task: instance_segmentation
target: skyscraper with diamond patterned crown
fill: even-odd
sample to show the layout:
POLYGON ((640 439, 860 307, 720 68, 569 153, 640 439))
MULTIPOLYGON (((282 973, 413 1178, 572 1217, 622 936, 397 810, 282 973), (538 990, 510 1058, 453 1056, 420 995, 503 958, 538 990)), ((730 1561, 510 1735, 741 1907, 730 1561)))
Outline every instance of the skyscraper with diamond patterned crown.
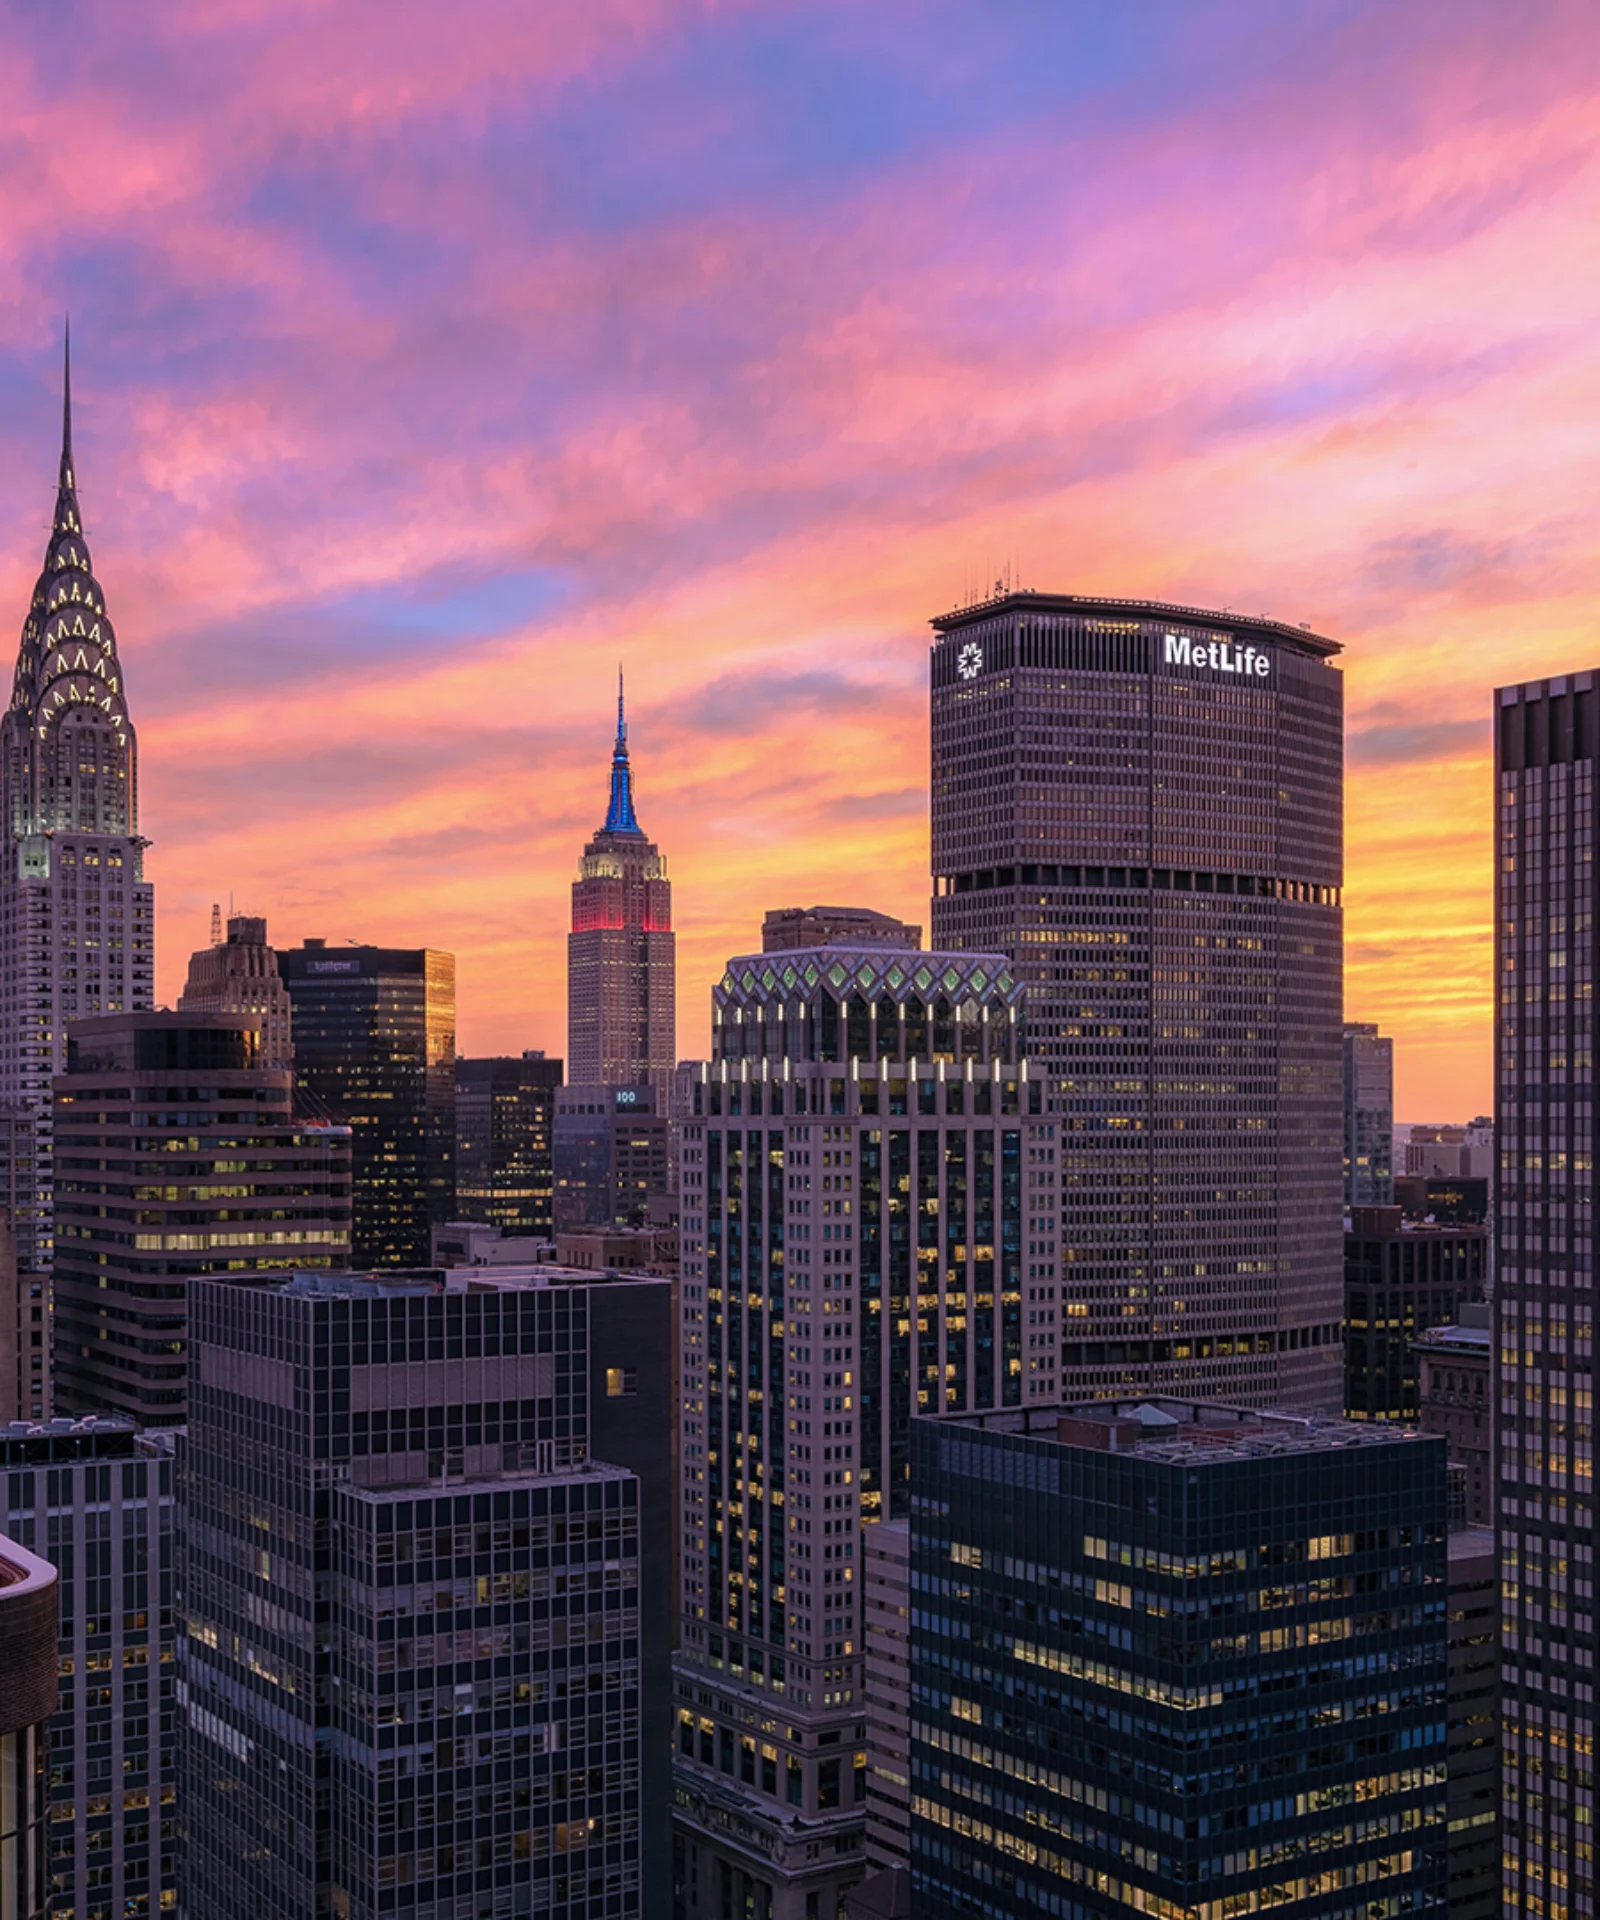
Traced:
POLYGON ((77 1018, 153 1007, 153 890, 143 877, 143 850, 137 819, 137 751, 114 629, 92 568, 79 506, 73 454, 69 351, 64 370, 63 429, 56 506, 43 565, 22 630, 12 700, 0 726, 0 1154, 0 1200, 14 1215, 20 1265, 33 1271, 48 1265, 52 1243, 50 1111, 52 1077, 64 1070, 67 1025, 77 1018))
POLYGON ((663 1113, 676 1061, 675 1010, 675 938, 671 923, 671 889, 663 856, 641 829, 635 814, 621 676, 619 672, 618 727, 613 753, 609 803, 604 825, 586 847, 572 892, 572 921, 568 951, 568 1080, 571 1085, 622 1086, 648 1082, 656 1089, 657 1111, 663 1113))

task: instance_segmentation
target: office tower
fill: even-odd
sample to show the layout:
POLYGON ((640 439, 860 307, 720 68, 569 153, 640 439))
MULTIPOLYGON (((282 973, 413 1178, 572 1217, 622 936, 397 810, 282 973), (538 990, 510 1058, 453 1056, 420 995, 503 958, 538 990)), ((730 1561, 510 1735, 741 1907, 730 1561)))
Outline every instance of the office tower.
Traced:
POLYGON ((616 1226, 663 1225, 672 1215, 673 1176, 672 1127, 657 1084, 643 1081, 632 1086, 564 1086, 556 1093, 554 1129, 555 1224, 559 1234, 616 1226))
POLYGON ((572 891, 572 920, 568 943, 568 1072, 571 1085, 623 1086, 645 1081, 654 1087, 664 1112, 675 1064, 675 940, 671 919, 671 889, 664 858, 639 826, 635 813, 622 695, 619 675, 618 730, 613 754, 609 803, 604 825, 587 844, 572 891))
POLYGON ((1393 1040, 1380 1035, 1376 1024, 1345 1022, 1343 1034, 1344 1206, 1387 1206, 1393 1202, 1393 1040))
POLYGON ((1484 1299, 1489 1244, 1484 1227, 1406 1223, 1398 1206, 1352 1208, 1345 1244, 1346 1342, 1345 1411, 1349 1419, 1416 1421, 1419 1409, 1419 1380, 1415 1343, 1425 1330, 1453 1322, 1463 1304, 1484 1299))
POLYGON ((253 1016, 150 1012, 78 1022, 70 1037, 66 1072, 55 1080, 57 1224, 54 1272, 56 1405, 64 1412, 111 1411, 161 1426, 179 1426, 186 1416, 186 1291, 200 1275, 255 1276, 266 1270, 348 1264, 350 1218, 350 1137, 347 1129, 294 1120, 290 1072, 261 1066, 253 1016))
POLYGON ((1401 1430, 1157 1397, 918 1419, 912 1427, 911 1900, 918 1920, 982 1914, 1216 1916, 1274 1909, 1297 1919, 1445 1913, 1447 1714, 1445 1459, 1440 1441, 1401 1430))
POLYGON ((1500 1579, 1493 1526, 1454 1527, 1449 1536, 1447 1803, 1449 1832, 1446 1909, 1449 1920, 1498 1920, 1500 1909, 1500 1579))
POLYGON ((674 1874, 683 1920, 770 1909, 774 1920, 833 1920, 840 1894, 862 1873, 866 1783, 862 1616, 863 1526, 905 1513, 910 1417, 920 1408, 1016 1405, 1057 1390, 1058 1122, 1044 1112, 1042 1072, 1025 1054, 1024 991, 997 955, 830 949, 732 959, 713 995, 713 1060, 700 1068, 682 1141, 683 1625, 678 1675, 678 1776, 674 1874))
POLYGON ((678 1644, 677 1615, 669 1600, 679 1580, 680 1501, 677 1288, 664 1278, 579 1271, 547 1264, 518 1271, 470 1269, 450 1273, 448 1286, 474 1292, 503 1288, 582 1289, 586 1303, 590 1456, 631 1472, 638 1482, 638 1552, 642 1601, 639 1619, 640 1831, 642 1920, 667 1920, 671 1910, 672 1660, 678 1644))
POLYGON ((590 1458, 586 1288, 440 1292, 429 1282, 318 1275, 270 1287, 194 1286, 191 1418, 180 1477, 178 1787, 185 1825, 178 1903, 185 1920, 333 1913, 347 1920, 489 1913, 628 1917, 639 1902, 639 1485, 632 1474, 590 1458))
POLYGON ((828 946, 863 948, 882 946, 913 951, 921 947, 921 927, 873 910, 847 907, 817 906, 769 910, 762 925, 762 949, 764 953, 813 949, 828 946))
POLYGON ((400 950, 354 945, 331 949, 320 938, 278 953, 291 1004, 297 1097, 305 1112, 346 1123, 352 1134, 353 1220, 350 1264, 357 1268, 426 1266, 430 1256, 430 1229, 453 1219, 455 1191, 455 964, 453 955, 432 949, 400 950))
POLYGON ((51 1249, 51 1081, 65 1063, 66 1026, 78 1018, 151 1007, 153 996, 153 889, 143 879, 144 841, 138 832, 136 750, 116 640, 102 588, 92 572, 77 496, 68 366, 65 378, 62 445, 56 503, 44 562, 21 633, 12 701, 0 725, 0 814, 7 847, 0 865, 0 1139, 8 1154, 0 1191, 11 1216, 23 1272, 48 1269, 51 1249))
POLYGON ((909 1858, 910 1522, 906 1520, 885 1521, 866 1530, 864 1537, 865 1594, 864 1601, 867 1785, 864 1852, 868 1869, 881 1870, 904 1865, 909 1858))
POLYGON ((186 985, 178 1001, 178 1011, 250 1015, 260 1030, 262 1065, 291 1070, 294 1064, 289 993, 280 972, 276 951, 268 944, 266 918, 252 915, 229 915, 225 939, 217 939, 191 956, 186 985))
POLYGON ((1471 1526, 1493 1528, 1496 1500, 1495 1414, 1492 1375, 1493 1349, 1492 1309, 1486 1301, 1462 1304, 1455 1323, 1435 1326, 1420 1334, 1414 1349, 1419 1382, 1417 1425, 1446 1439, 1450 1461, 1465 1468, 1466 1519, 1471 1526))
POLYGON ((554 1180, 553 1135, 555 1095, 563 1080, 563 1063, 530 1051, 518 1056, 456 1060, 456 1220, 498 1225, 505 1233, 550 1238, 554 1231, 554 1180))
POLYGON ((4 1210, 0 1210, 0 1423, 15 1419, 41 1419, 50 1412, 51 1343, 48 1276, 37 1271, 24 1274, 19 1267, 15 1238, 4 1210))
POLYGON ((44 1756, 48 1723, 56 1707, 58 1694, 56 1632, 58 1598, 56 1568, 20 1544, 0 1536, 0 1782, 4 1783, 0 1837, 0 1913, 22 1920, 41 1920, 46 1911, 45 1847, 47 1807, 44 1756))
POLYGON ((1595 674, 1588 672, 1499 689, 1495 711, 1497 1078, 1495 1126, 1502 1168, 1495 1207, 1500 1539, 1503 1584, 1503 1912, 1509 1919, 1577 1920, 1595 1905, 1592 1799, 1595 1646, 1592 1461, 1595 1116, 1593 1054, 1595 767, 1597 728, 1595 674))
POLYGON ((52 1560, 59 1569, 60 1702, 49 1726, 47 1792, 49 1812, 48 1913, 65 1920, 143 1920, 170 1908, 175 1888, 172 1661, 173 1433, 137 1431, 127 1419, 92 1417, 0 1425, 0 1465, 7 1487, 6 1531, 52 1560))
POLYGON ((1064 1141, 1062 1288, 1077 1311, 1063 1327, 1062 1391, 1077 1396, 1158 1387, 1262 1404, 1336 1407, 1340 1390, 1342 686, 1333 643, 1293 626, 1138 601, 1017 593, 936 620, 931 659, 933 946, 1003 952, 1029 989, 1030 1044, 1048 1068, 1064 1141))

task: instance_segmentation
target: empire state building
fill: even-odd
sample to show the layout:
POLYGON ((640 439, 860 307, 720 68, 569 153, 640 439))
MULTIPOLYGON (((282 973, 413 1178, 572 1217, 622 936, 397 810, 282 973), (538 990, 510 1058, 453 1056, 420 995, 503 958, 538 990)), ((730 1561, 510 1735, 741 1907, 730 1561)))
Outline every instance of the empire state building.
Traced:
POLYGON ((675 937, 671 925, 671 889, 662 855, 641 829, 635 814, 623 697, 619 674, 618 727, 613 753, 608 811, 602 828, 587 844, 572 891, 572 922, 568 946, 568 1080, 571 1085, 619 1086, 649 1082, 656 1090, 659 1111, 663 1112, 675 1061, 675 937))
POLYGON ((23 626, 10 706, 0 724, 0 1152, 0 1202, 11 1210, 23 1270, 48 1266, 52 1242, 51 1081, 66 1068, 66 1029, 73 1019, 153 1007, 153 888, 143 879, 144 842, 137 828, 136 737, 129 715, 115 633, 84 537, 74 464, 69 359, 64 374, 62 443, 55 511, 43 564, 23 626))

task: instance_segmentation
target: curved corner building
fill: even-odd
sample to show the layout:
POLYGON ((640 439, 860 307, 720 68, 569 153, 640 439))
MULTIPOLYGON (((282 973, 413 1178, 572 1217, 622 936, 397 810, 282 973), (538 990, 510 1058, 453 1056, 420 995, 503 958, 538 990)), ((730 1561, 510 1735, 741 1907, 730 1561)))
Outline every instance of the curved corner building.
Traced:
POLYGON ((1332 664, 1338 645, 1301 627, 1152 602, 1017 592, 935 619, 931 660, 933 945, 1005 953, 1029 988, 1030 1052, 1047 1066, 1063 1133, 1059 1346, 1062 1395, 1084 1397, 1139 1388, 1259 1405, 1335 1406, 1339 1400, 1342 1236, 1342 677, 1332 664))
POLYGON ((56 1568, 4 1536, 0 1536, 0 1914, 18 1920, 36 1920, 46 1912, 48 1893, 45 1852, 46 1782, 44 1762, 48 1723, 58 1703, 58 1586, 56 1568))

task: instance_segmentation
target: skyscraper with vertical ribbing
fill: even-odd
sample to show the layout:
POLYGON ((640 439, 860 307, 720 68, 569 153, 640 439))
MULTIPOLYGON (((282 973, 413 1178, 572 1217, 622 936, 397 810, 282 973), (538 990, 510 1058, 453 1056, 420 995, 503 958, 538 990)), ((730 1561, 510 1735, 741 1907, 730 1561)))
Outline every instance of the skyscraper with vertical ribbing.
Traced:
POLYGON ((1502 1584, 1502 1907, 1506 1917, 1573 1920, 1595 1912, 1593 1795, 1595 1666, 1593 1373, 1594 1305, 1594 1051, 1596 759, 1600 749, 1600 674, 1586 672, 1502 688, 1496 702, 1497 1138, 1501 1173, 1495 1205, 1500 1567, 1502 1584))

